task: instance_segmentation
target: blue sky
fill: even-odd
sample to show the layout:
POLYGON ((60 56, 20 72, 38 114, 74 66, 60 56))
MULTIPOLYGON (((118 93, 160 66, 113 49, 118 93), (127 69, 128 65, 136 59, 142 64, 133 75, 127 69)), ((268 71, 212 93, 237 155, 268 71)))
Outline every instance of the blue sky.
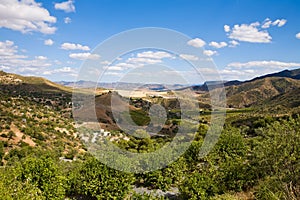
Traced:
MULTIPOLYGON (((300 1, 241 0, 151 0, 55 0, 51 1, 37 0, 0 0, 0 70, 26 75, 42 76, 54 81, 67 80, 67 81, 76 80, 80 67, 85 59, 109 65, 109 61, 103 60, 103 56, 98 54, 93 51, 98 45, 115 34, 135 28, 152 27, 158 27, 170 29, 180 32, 191 38, 190 45, 207 56, 211 56, 222 78, 226 80, 245 80, 268 73, 289 69, 300 68, 300 25, 300 1)), ((125 54, 123 61, 110 65, 112 73, 107 73, 107 81, 114 81, 113 76, 121 78, 129 67, 124 64, 130 60, 131 64, 139 66, 143 64, 167 64, 174 63, 167 54, 153 50, 146 50, 130 54, 134 57, 140 56, 134 64, 125 54)), ((198 59, 190 55, 181 55, 187 60, 198 59)), ((197 83, 197 78, 191 81, 197 83)))

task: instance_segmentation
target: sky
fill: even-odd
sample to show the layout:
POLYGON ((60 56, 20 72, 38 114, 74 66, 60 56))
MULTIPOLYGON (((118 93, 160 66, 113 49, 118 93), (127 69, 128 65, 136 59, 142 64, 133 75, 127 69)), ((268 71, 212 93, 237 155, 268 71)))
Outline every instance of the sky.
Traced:
MULTIPOLYGON (((150 74, 161 74, 164 80, 163 71, 168 71, 169 75, 175 71, 190 77, 188 83, 198 84, 204 81, 193 74, 191 63, 205 59, 210 64, 203 66, 202 71, 209 72, 206 80, 212 80, 216 76, 211 75, 217 71, 222 80, 248 80, 258 76, 283 70, 300 68, 300 1, 284 0, 228 0, 224 1, 218 0, 58 0, 0 0, 0 70, 25 75, 44 77, 53 81, 74 81, 83 78, 79 75, 88 63, 98 64, 101 69, 93 74, 96 78, 102 77, 102 81, 107 82, 121 80, 127 80, 133 74, 138 74, 136 81, 144 78, 150 74), (114 60, 107 60, 106 52, 100 51, 104 44, 114 40, 115 35, 134 29, 141 29, 147 27, 155 27, 177 32, 184 35, 188 38, 184 43, 191 51, 178 53, 170 52, 168 48, 160 49, 151 48, 136 50, 127 48, 127 53, 116 55, 114 60), (144 71, 139 69, 144 67, 144 71)), ((123 43, 115 44, 107 48, 110 53, 122 46, 127 46, 123 43)), ((155 41, 154 35, 149 35, 150 41, 155 41)))

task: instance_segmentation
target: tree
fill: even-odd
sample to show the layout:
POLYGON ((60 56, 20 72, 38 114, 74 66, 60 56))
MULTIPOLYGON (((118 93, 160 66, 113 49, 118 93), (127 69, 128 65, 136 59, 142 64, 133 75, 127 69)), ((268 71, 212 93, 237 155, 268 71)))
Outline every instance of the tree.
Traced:
POLYGON ((122 172, 109 168, 96 159, 94 158, 90 158, 83 163, 82 163, 75 169, 69 174, 69 180, 70 188, 69 192, 68 192, 70 196, 84 195, 90 197, 95 197, 98 199, 124 199, 128 193, 132 184, 133 184, 134 178, 132 174, 122 172))
POLYGON ((42 158, 27 157, 18 168, 17 173, 17 179, 23 183, 27 183, 32 185, 36 187, 37 189, 41 191, 42 195, 45 199, 63 199, 65 195, 65 190, 66 178, 61 174, 57 166, 54 162, 50 157, 40 157, 42 158))

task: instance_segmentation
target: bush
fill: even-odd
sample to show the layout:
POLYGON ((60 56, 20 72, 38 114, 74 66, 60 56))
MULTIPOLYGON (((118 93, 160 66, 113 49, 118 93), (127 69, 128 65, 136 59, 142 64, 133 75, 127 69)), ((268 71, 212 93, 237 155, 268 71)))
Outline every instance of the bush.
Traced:
POLYGON ((66 178, 60 174, 60 171, 57 166, 51 158, 47 157, 38 158, 28 157, 22 163, 18 168, 17 176, 17 180, 23 183, 28 183, 35 186, 37 190, 41 191, 41 197, 48 199, 63 199, 65 196, 65 192, 66 178))
POLYGON ((124 199, 126 195, 127 195, 134 180, 133 175, 115 170, 107 167, 99 161, 94 158, 91 158, 86 161, 78 166, 77 168, 70 172, 69 177, 69 183, 70 189, 68 192, 68 196, 76 196, 85 195, 89 197, 89 198, 94 197, 98 199, 124 199))
POLYGON ((210 176, 205 173, 201 173, 195 172, 196 173, 189 174, 186 178, 184 182, 179 188, 182 198, 187 199, 191 199, 196 200, 200 199, 203 200, 208 199, 218 193, 217 185, 216 184, 212 179, 210 176))

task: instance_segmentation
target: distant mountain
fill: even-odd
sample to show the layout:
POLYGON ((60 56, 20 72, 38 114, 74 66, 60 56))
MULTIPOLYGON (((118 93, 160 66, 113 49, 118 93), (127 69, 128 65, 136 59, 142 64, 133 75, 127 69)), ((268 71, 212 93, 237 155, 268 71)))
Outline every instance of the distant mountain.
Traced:
POLYGON ((285 70, 280 72, 269 74, 263 76, 257 77, 253 79, 245 81, 231 80, 233 81, 213 81, 205 82, 204 84, 200 85, 195 85, 190 87, 182 88, 183 89, 191 88, 192 90, 197 91, 206 91, 206 92, 213 89, 223 87, 235 86, 240 85, 244 83, 252 82, 258 80, 272 77, 276 77, 289 78, 293 79, 300 80, 300 69, 297 69, 293 70, 285 70))
POLYGON ((58 84, 69 87, 82 88, 95 88, 96 86, 98 87, 110 89, 112 88, 123 89, 146 89, 156 91, 164 91, 171 90, 184 87, 184 85, 178 84, 171 85, 159 84, 150 84, 134 83, 120 82, 106 83, 100 82, 102 83, 96 83, 98 82, 79 80, 81 81, 73 82, 69 82, 65 81, 55 82, 58 84))
MULTIPOLYGON (((97 86, 105 88, 132 89, 145 89, 155 91, 166 91, 170 89, 177 90, 191 89, 199 94, 199 102, 207 104, 209 102, 209 96, 208 89, 213 90, 225 86, 227 98, 227 107, 240 108, 266 104, 277 105, 276 101, 284 102, 290 106, 297 105, 297 93, 300 89, 300 69, 295 70, 285 70, 281 72, 270 74, 255 78, 251 80, 242 82, 237 80, 231 81, 214 81, 206 82, 202 85, 186 86, 178 84, 176 85, 151 84, 127 83, 122 82, 114 83, 101 83, 97 86), (286 103, 285 99, 290 99, 286 103)), ((19 75, 6 73, 1 71, 0 74, 0 88, 3 92, 8 91, 14 94, 33 94, 43 96, 58 94, 66 94, 71 95, 72 89, 70 86, 74 86, 80 88, 88 88, 95 87, 96 83, 90 81, 64 82, 54 83, 46 79, 37 77, 24 77, 19 75)), ((104 119, 108 119, 108 116, 103 116, 104 119)))

